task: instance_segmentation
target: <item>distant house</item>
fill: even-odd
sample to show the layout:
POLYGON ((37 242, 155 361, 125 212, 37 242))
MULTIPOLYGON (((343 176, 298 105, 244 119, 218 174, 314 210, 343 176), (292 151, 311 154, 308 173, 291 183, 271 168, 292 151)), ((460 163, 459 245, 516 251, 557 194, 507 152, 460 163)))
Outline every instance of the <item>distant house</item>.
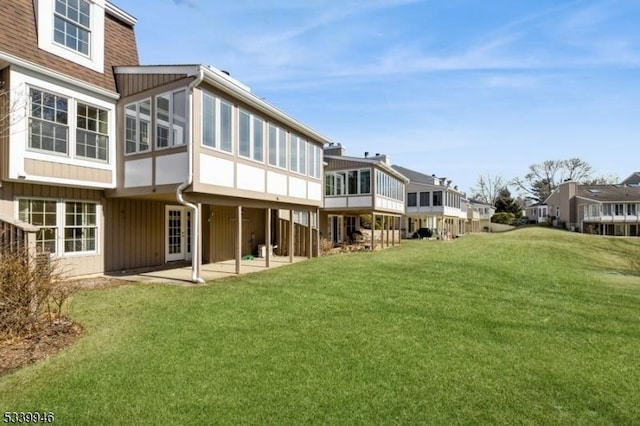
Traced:
POLYGON ((463 234, 468 230, 466 225, 468 217, 467 207, 468 201, 464 193, 458 190, 456 186, 452 186, 452 181, 432 175, 428 175, 403 167, 394 164, 393 169, 410 179, 406 187, 406 212, 403 225, 405 236, 410 237, 418 228, 430 228, 438 235, 456 236, 463 234))
POLYGON ((524 208, 524 215, 527 219, 529 223, 544 223, 548 222, 548 205, 540 203, 535 204, 529 205, 524 208))
POLYGON ((392 167, 388 156, 377 154, 373 156, 357 157, 347 156, 345 147, 340 144, 330 144, 324 147, 324 205, 320 215, 320 228, 323 235, 335 245, 347 241, 354 240, 354 235, 363 235, 372 249, 377 247, 393 245, 400 242, 400 219, 405 211, 404 199, 405 187, 408 179, 392 167))
POLYGON ((627 178, 620 183, 624 184, 640 184, 640 172, 635 172, 627 178))
POLYGON ((496 208, 492 205, 482 201, 474 199, 469 200, 470 204, 470 209, 478 214, 478 224, 472 226, 471 232, 486 231, 490 229, 491 223, 491 217, 495 214, 496 208))
POLYGON ((573 181, 561 183, 546 200, 553 225, 571 230, 602 235, 625 236, 640 236, 640 183, 627 183, 608 185, 581 185, 573 181))

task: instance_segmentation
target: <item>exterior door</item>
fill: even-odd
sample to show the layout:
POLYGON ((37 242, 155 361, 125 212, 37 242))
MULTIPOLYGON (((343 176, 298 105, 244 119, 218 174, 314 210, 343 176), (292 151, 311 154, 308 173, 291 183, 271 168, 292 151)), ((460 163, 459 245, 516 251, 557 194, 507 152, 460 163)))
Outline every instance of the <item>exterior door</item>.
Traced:
POLYGON ((329 234, 330 240, 333 244, 337 244, 343 241, 343 216, 337 216, 329 215, 329 234))
POLYGON ((192 231, 191 220, 191 211, 185 207, 179 206, 166 206, 166 262, 172 261, 187 260, 191 258, 192 231))

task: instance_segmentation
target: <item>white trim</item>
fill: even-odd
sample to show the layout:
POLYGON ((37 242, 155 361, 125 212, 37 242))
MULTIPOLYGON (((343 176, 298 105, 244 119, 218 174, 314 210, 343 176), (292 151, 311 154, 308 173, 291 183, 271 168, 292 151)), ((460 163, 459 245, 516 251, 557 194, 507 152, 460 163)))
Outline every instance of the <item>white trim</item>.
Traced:
POLYGON ((137 23, 137 18, 136 18, 108 1, 105 1, 105 11, 110 15, 134 27, 137 23))

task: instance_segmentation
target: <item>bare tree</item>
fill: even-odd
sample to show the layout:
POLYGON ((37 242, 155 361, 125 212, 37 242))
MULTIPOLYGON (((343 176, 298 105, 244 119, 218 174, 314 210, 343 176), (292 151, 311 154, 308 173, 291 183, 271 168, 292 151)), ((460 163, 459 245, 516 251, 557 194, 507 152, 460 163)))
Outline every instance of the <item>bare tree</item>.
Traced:
POLYGON ((471 188, 472 198, 473 198, 491 205, 494 205, 499 198, 503 190, 507 189, 508 183, 500 176, 492 176, 489 174, 484 175, 480 175, 475 186, 471 188))
POLYGON ((26 117, 26 107, 27 103, 25 87, 22 85, 11 90, 7 87, 4 81, 0 81, 0 137, 8 136, 11 128, 26 117))
POLYGON ((548 160, 538 164, 529 165, 529 172, 522 178, 514 178, 511 183, 526 194, 527 198, 534 200, 538 202, 543 202, 564 180, 572 180, 583 183, 592 178, 593 168, 590 164, 579 158, 572 158, 565 160, 548 160))

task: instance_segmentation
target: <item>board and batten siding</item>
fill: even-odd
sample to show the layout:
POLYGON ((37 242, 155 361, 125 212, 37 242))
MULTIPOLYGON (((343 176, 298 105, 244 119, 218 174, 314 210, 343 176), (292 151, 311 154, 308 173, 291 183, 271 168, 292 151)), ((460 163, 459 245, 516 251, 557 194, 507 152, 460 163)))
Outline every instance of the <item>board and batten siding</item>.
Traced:
MULTIPOLYGON (((237 208, 230 206, 208 206, 207 217, 203 217, 203 222, 207 222, 203 244, 205 259, 211 262, 217 262, 235 259, 237 220, 237 208)), ((242 255, 257 255, 258 245, 265 244, 265 230, 266 210, 257 208, 243 208, 242 217, 242 255)))
POLYGON ((106 260, 105 271, 110 272, 128 270, 147 267, 159 266, 165 263, 165 202, 138 199, 112 198, 107 201, 105 208, 105 228, 106 232, 105 249, 106 260))

